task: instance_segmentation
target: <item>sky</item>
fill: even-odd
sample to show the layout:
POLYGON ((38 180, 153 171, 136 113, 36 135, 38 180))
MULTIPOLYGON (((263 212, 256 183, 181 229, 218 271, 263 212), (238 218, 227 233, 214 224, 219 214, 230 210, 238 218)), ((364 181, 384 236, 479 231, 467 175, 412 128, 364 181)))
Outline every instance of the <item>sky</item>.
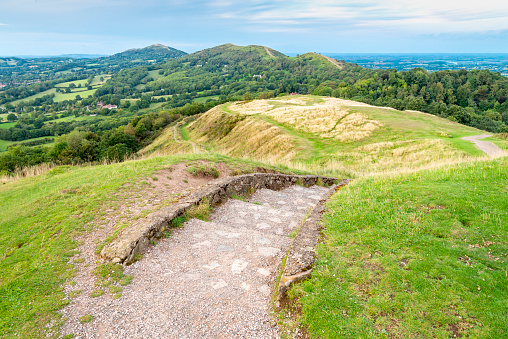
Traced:
POLYGON ((0 56, 80 54, 114 54, 127 49, 144 47, 156 43, 167 45, 189 53, 225 43, 241 45, 264 45, 286 53, 458 53, 508 53, 508 1, 504 0, 358 0, 270 0, 102 0, 0 0, 0 56))

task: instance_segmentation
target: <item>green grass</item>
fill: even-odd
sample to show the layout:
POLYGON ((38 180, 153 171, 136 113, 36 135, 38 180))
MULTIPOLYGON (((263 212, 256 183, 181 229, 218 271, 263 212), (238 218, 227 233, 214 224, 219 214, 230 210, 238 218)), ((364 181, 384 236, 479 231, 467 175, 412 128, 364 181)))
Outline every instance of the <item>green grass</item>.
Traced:
MULTIPOLYGON (((79 235, 90 230, 86 224, 102 213, 104 207, 114 203, 113 194, 125 184, 150 176, 156 171, 180 162, 196 161, 202 159, 214 162, 225 162, 233 168, 247 168, 254 169, 264 164, 243 160, 237 160, 218 155, 190 155, 153 158, 116 164, 87 167, 60 166, 38 176, 0 184, 1 207, 0 214, 0 332, 2 337, 44 338, 46 334, 46 324, 61 317, 56 311, 66 304, 62 285, 71 281, 75 266, 69 263, 78 244, 74 239, 79 235)), ((114 279, 122 286, 130 282, 131 277, 122 276, 114 269, 99 271, 99 276, 114 279)), ((288 173, 287 169, 268 166, 263 167, 279 170, 288 173)), ((204 211, 193 211, 199 214, 204 211)))
POLYGON ((298 297, 302 308, 301 323, 307 328, 310 338, 451 338, 455 336, 474 338, 503 338, 508 336, 508 281, 507 277, 508 231, 508 158, 467 163, 409 174, 365 178, 356 180, 336 194, 328 204, 324 220, 326 241, 317 248, 319 257, 311 279, 295 287, 290 294, 298 297))
POLYGON ((0 140, 0 152, 2 152, 6 151, 8 146, 15 144, 20 144, 26 142, 33 141, 41 139, 52 138, 56 138, 53 136, 45 136, 47 137, 43 137, 28 139, 20 141, 12 141, 0 140))
POLYGON ((186 75, 186 71, 179 71, 181 72, 177 72, 167 75, 168 76, 163 76, 157 79, 156 82, 166 82, 170 81, 179 80, 187 78, 186 75))
POLYGON ((158 70, 153 70, 148 72, 148 74, 147 78, 152 78, 154 81, 164 76, 164 74, 159 74, 159 70, 160 72, 159 68, 158 70))
POLYGON ((92 86, 102 85, 108 80, 111 78, 111 75, 99 75, 95 76, 91 83, 92 86), (101 77, 105 80, 104 81, 100 81, 101 77))
MULTIPOLYGON (((318 133, 309 133, 298 129, 291 125, 277 122, 271 117, 264 114, 252 115, 280 128, 287 134, 292 136, 298 145, 299 151, 293 162, 313 167, 317 166, 346 168, 353 172, 359 173, 392 170, 406 166, 417 167, 430 162, 446 161, 451 158, 461 158, 469 156, 481 156, 485 154, 476 148, 473 143, 461 139, 462 137, 484 133, 483 131, 428 114, 393 110, 373 107, 345 107, 352 113, 361 113, 371 119, 381 122, 383 126, 374 131, 369 137, 353 142, 341 142, 337 140, 324 138, 318 133), (369 147, 379 143, 393 143, 391 147, 369 151, 369 147)), ((281 97, 277 99, 302 99, 306 101, 306 105, 318 104, 323 101, 321 97, 310 96, 281 97)), ((274 108, 295 106, 296 104, 279 102, 270 98, 269 102, 274 108)), ((229 105, 224 105, 224 111, 228 110, 229 105)))
POLYGON ((86 90, 86 88, 78 89, 74 92, 68 93, 57 93, 55 88, 39 93, 29 97, 11 102, 14 106, 23 101, 28 101, 45 96, 46 95, 55 94, 54 102, 59 102, 67 100, 73 100, 77 97, 75 96, 80 94, 81 98, 86 98, 89 96, 93 96, 98 87, 91 90, 86 90))
POLYGON ((83 80, 78 80, 66 82, 60 83, 56 85, 55 86, 55 87, 64 88, 69 87, 73 82, 76 86, 77 87, 80 83, 81 85, 81 86, 86 88, 87 80, 88 79, 81 79, 83 80))
MULTIPOLYGON (((312 133, 289 123, 284 123, 284 119, 277 121, 270 114, 271 109, 266 113, 248 115, 246 119, 252 119, 275 126, 282 132, 278 134, 285 144, 279 141, 270 154, 252 149, 268 149, 260 144, 256 137, 260 132, 244 125, 244 121, 232 121, 229 115, 214 113, 206 113, 195 122, 187 126, 191 143, 207 143, 208 148, 234 156, 244 156, 243 152, 260 161, 275 163, 280 162, 289 163, 291 167, 304 169, 317 174, 330 175, 344 175, 353 176, 394 171, 402 169, 418 169, 425 166, 441 163, 447 163, 451 160, 458 162, 470 157, 484 156, 485 154, 476 148, 473 143, 460 138, 485 132, 428 114, 413 112, 404 112, 374 107, 344 106, 348 114, 359 113, 382 124, 369 135, 360 140, 345 140, 323 137, 320 132, 312 133), (278 161, 275 155, 284 146, 284 153, 288 158, 278 161), (217 127, 230 126, 233 133, 217 131, 217 127), (210 116, 221 121, 212 123, 210 116), (213 136, 221 133, 218 138, 213 136)), ((324 103, 325 98, 317 96, 287 96, 282 98, 268 99, 268 103, 275 109, 281 107, 309 106, 324 103), (302 102, 288 102, 283 100, 297 100, 302 102)), ((228 103, 220 106, 216 109, 234 116, 243 112, 240 103, 228 103)), ((308 119, 309 125, 318 126, 319 120, 308 119)), ((324 105, 325 115, 329 112, 324 105)), ((299 116, 300 122, 306 116, 299 116)))
POLYGON ((1 140, 0 141, 0 152, 6 151, 8 146, 12 144, 12 142, 11 141, 1 140))
POLYGON ((219 96, 204 96, 206 97, 202 97, 196 98, 194 99, 193 102, 204 103, 208 100, 210 99, 215 100, 219 100, 219 96))
POLYGON ((89 96, 94 94, 96 90, 102 86, 112 76, 108 75, 99 75, 95 76, 91 84, 94 88, 91 90, 87 90, 85 86, 87 82, 87 79, 66 82, 55 85, 55 88, 36 94, 29 97, 11 102, 14 106, 23 101, 28 101, 45 96, 46 95, 55 94, 54 102, 59 102, 67 100, 74 100, 76 96, 80 94, 81 98, 86 98, 89 96), (57 93, 56 88, 66 88, 72 83, 77 84, 82 84, 82 87, 73 89, 71 93, 57 93), (102 83, 99 79, 103 76, 104 80, 102 83))
POLYGON ((8 129, 15 126, 16 124, 16 122, 7 122, 3 121, 5 122, 0 123, 0 128, 3 129, 8 129))

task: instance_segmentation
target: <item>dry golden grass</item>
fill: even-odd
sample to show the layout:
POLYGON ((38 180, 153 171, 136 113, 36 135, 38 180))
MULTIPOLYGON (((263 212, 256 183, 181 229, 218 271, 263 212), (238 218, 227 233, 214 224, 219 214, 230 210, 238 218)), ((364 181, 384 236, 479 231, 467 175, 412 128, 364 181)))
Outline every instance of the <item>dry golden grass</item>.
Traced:
POLYGON ((247 116, 230 114, 222 111, 218 108, 214 108, 206 113, 188 127, 192 139, 199 143, 207 143, 213 145, 215 150, 228 155, 242 158, 247 157, 257 160, 268 156, 272 158, 287 161, 291 160, 297 154, 297 145, 291 136, 286 134, 279 128, 264 121, 247 116))
POLYGON ((269 100, 256 100, 245 103, 243 102, 237 102, 230 105, 229 108, 232 112, 240 113, 249 115, 263 113, 267 111, 272 109, 274 106, 267 101, 269 100))
MULTIPOLYGON (((345 177, 356 177, 375 174, 417 170, 423 168, 431 168, 464 161, 470 161, 473 157, 466 150, 461 150, 450 138, 449 132, 437 135, 437 131, 412 135, 406 131, 403 137, 399 138, 391 132, 389 128, 397 130, 400 126, 394 124, 393 113, 387 113, 389 119, 383 120, 384 116, 378 111, 371 115, 362 108, 356 108, 370 105, 334 98, 322 98, 311 96, 288 96, 288 97, 227 104, 213 108, 187 127, 192 145, 207 145, 208 151, 239 158, 250 159, 277 166, 286 166, 291 170, 299 170, 318 174, 345 177), (289 128, 280 128, 269 121, 274 121, 289 128), (305 134, 293 133, 297 131, 314 135, 307 139, 305 134)), ((161 154, 196 153, 195 147, 184 147, 176 140, 174 130, 167 131, 149 147, 161 154)), ((442 123, 430 115, 429 124, 439 129, 442 123)), ((423 126, 428 128, 424 120, 423 126)))
POLYGON ((6 176, 0 176, 0 182, 5 183, 15 181, 21 179, 21 178, 32 177, 42 174, 58 166, 60 166, 53 163, 45 163, 31 167, 27 167, 20 170, 15 171, 12 175, 6 176))
POLYGON ((299 131, 316 134, 321 138, 334 139, 343 142, 350 142, 363 140, 371 135, 373 131, 384 125, 378 121, 370 119, 365 115, 358 113, 351 113, 349 109, 345 106, 344 100, 327 98, 324 103, 318 104, 311 106, 296 106, 282 107, 274 109, 265 113, 269 117, 280 123, 291 127, 299 131))
POLYGON ((265 114, 276 121, 282 124, 289 125, 294 128, 301 131, 311 133, 316 133, 331 132, 336 126, 338 121, 350 113, 341 107, 301 106, 296 106, 294 107, 282 107, 266 113, 265 114))

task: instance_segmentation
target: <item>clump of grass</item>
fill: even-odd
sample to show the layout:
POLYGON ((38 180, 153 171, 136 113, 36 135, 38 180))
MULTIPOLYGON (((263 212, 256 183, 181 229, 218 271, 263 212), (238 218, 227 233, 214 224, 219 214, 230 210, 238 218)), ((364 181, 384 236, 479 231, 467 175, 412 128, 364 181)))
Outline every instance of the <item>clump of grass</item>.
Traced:
POLYGON ((204 221, 208 221, 211 210, 212 209, 210 204, 208 200, 207 199, 203 199, 199 205, 197 205, 193 206, 186 211, 183 215, 186 221, 194 218, 199 219, 204 221))
POLYGON ((88 323, 92 321, 94 319, 92 315, 86 314, 88 315, 85 315, 79 318, 79 322, 82 324, 88 323))
POLYGON ((129 275, 126 275, 126 276, 119 280, 119 284, 120 286, 124 286, 129 285, 132 281, 133 277, 129 275))
POLYGON ((76 291, 71 291, 68 295, 70 298, 74 298, 81 294, 82 292, 82 290, 74 290, 76 291))
POLYGON ((110 263, 104 264, 99 264, 94 271, 94 274, 97 278, 99 284, 103 283, 108 281, 112 283, 120 283, 120 285, 122 281, 131 281, 132 277, 124 274, 123 272, 122 265, 110 263))
MULTIPOLYGON (((175 228, 181 228, 186 221, 193 219, 197 219, 205 221, 209 221, 209 216, 212 209, 211 205, 207 199, 203 199, 200 204, 191 207, 181 215, 172 219, 170 222, 170 225, 175 228)), ((161 233, 166 237, 168 237, 172 234, 169 231, 161 233)))
POLYGON ((113 294, 119 293, 123 291, 123 288, 116 286, 111 286, 109 287, 109 291, 112 295, 113 294))
POLYGON ((101 287, 106 287, 111 285, 113 283, 109 280, 105 280, 107 281, 102 281, 100 284, 101 287))
POLYGON ((97 297, 101 296, 105 293, 104 290, 100 289, 96 290, 95 290, 91 293, 90 297, 94 298, 97 297))
POLYGON ((136 253, 133 258, 131 262, 131 264, 138 261, 142 260, 143 256, 141 253, 136 253))
POLYGON ((302 179, 300 178, 299 177, 295 183, 297 185, 302 187, 306 187, 305 186, 302 179))
POLYGON ((78 259, 74 259, 73 262, 76 263, 83 263, 84 261, 84 259, 82 258, 76 258, 78 259))
POLYGON ((112 296, 112 297, 114 300, 118 299, 123 295, 121 293, 117 293, 112 296))
POLYGON ((240 195, 236 194, 238 195, 232 195, 231 198, 237 200, 239 200, 245 202, 247 201, 247 197, 244 195, 240 195))
POLYGON ((185 222, 186 220, 184 216, 182 214, 181 216, 175 217, 175 218, 171 220, 171 223, 172 227, 179 228, 181 228, 185 222))
POLYGON ((197 164, 187 168, 186 171, 195 176, 211 177, 218 178, 220 174, 217 168, 214 166, 210 164, 197 164))

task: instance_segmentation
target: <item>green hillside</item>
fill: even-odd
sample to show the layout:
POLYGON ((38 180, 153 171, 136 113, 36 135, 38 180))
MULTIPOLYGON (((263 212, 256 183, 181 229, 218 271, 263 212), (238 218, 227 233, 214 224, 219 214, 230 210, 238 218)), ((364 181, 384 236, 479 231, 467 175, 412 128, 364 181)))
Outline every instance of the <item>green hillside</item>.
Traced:
MULTIPOLYGON (((417 168, 443 162, 460 161, 471 157, 485 155, 470 142, 461 140, 465 136, 482 134, 482 131, 425 113, 401 111, 370 106, 356 102, 317 96, 288 96, 280 98, 223 104, 211 110, 192 122, 176 126, 188 132, 189 139, 185 142, 199 145, 203 148, 237 157, 248 157, 264 162, 286 164, 294 168, 300 168, 316 173, 340 175, 354 175, 417 168)), ((182 143, 174 140, 175 126, 171 125, 150 145, 140 152, 146 154, 154 151, 181 152, 182 143)))
POLYGON ((155 44, 147 47, 136 49, 132 49, 106 57, 99 58, 98 61, 102 63, 118 65, 122 65, 127 63, 138 64, 143 64, 144 61, 155 64, 169 59, 182 57, 188 53, 160 44, 155 44))
POLYGON ((508 282, 506 277, 508 245, 508 202, 507 198, 508 164, 506 157, 496 160, 471 162, 408 174, 372 177, 356 180, 336 194, 327 205, 328 210, 324 218, 325 240, 318 248, 319 259, 311 278, 291 291, 291 298, 298 298, 301 309, 299 319, 308 330, 309 338, 503 338, 508 334, 507 316, 508 282))

